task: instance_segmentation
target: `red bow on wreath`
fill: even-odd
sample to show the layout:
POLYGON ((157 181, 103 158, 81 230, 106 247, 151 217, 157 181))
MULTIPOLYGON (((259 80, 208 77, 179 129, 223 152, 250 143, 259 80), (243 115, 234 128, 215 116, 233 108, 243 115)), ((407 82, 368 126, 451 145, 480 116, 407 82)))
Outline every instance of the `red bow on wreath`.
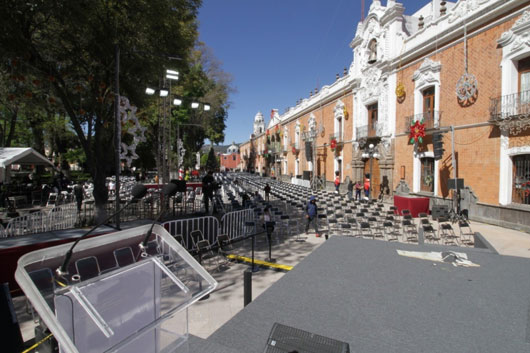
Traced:
POLYGON ((292 153, 295 154, 296 153, 296 149, 293 145, 292 149, 292 153))
POLYGON ((332 139, 330 143, 330 145, 331 149, 335 149, 337 146, 337 141, 336 139, 332 139))
POLYGON ((423 137, 425 137, 425 125, 422 120, 421 122, 417 120, 410 126, 410 132, 409 136, 410 140, 410 143, 422 143, 423 141, 423 137))

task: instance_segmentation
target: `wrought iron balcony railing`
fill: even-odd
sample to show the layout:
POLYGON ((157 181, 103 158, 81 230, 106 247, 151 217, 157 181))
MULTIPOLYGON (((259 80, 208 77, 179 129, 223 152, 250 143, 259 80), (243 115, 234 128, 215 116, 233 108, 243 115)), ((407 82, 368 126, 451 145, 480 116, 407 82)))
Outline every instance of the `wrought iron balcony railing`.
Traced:
POLYGON ((280 153, 282 151, 281 146, 279 142, 274 142, 269 145, 269 149, 270 153, 280 153))
POLYGON ((517 134, 529 128, 530 128, 530 90, 490 99, 490 121, 498 125, 502 131, 508 131, 512 134, 517 134))
POLYGON ((441 122, 442 112, 434 110, 436 111, 429 111, 414 115, 406 117, 405 122, 404 130, 407 134, 410 130, 410 126, 416 121, 423 121, 426 130, 431 129, 436 129, 441 126, 441 122))
POLYGON ((362 138, 369 138, 382 137, 384 126, 383 124, 372 124, 370 125, 366 125, 357 127, 356 132, 356 139, 359 140, 362 138))
POLYGON ((523 91, 523 92, 507 95, 491 99, 490 104, 490 115, 492 120, 506 119, 522 115, 530 116, 530 91, 523 91))

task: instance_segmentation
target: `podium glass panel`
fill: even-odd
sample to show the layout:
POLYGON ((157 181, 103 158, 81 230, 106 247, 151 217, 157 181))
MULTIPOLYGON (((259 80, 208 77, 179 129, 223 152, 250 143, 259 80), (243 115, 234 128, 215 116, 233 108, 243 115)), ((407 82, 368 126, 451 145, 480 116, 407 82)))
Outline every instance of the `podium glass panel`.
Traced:
POLYGON ((142 253, 138 246, 151 226, 147 225, 80 241, 71 258, 67 276, 57 277, 55 270, 60 267, 71 243, 29 253, 20 258, 15 276, 22 289, 58 342, 62 352, 84 353, 109 352, 188 352, 187 338, 188 329, 186 308, 214 289, 218 284, 180 244, 175 241, 163 227, 155 225, 146 252, 142 253), (123 248, 130 248, 134 261, 121 267, 118 254, 123 253, 123 248))

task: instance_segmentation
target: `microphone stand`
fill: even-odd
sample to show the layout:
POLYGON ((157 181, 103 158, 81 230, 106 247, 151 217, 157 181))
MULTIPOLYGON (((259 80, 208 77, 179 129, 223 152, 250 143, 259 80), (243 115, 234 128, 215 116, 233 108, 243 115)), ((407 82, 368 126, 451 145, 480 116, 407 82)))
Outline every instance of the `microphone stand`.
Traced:
POLYGON ((68 274, 67 270, 73 251, 75 247, 81 240, 85 238, 90 234, 96 229, 102 225, 106 223, 111 219, 120 213, 125 209, 132 203, 140 199, 145 196, 147 190, 145 186, 141 184, 138 184, 134 186, 132 191, 133 197, 125 206, 107 218, 102 222, 98 224, 78 238, 76 240, 72 245, 65 255, 64 261, 61 266, 57 268, 56 272, 59 277, 63 277, 68 274))
POLYGON ((153 226, 154 228, 155 223, 158 223, 167 210, 166 203, 166 199, 169 203, 169 198, 176 194, 178 188, 176 184, 170 183, 165 185, 162 189, 162 196, 164 196, 163 201, 164 203, 161 211, 157 218, 153 221, 150 228, 146 234, 143 240, 139 245, 141 251, 139 256, 145 257, 147 254, 147 244, 152 234, 153 226))

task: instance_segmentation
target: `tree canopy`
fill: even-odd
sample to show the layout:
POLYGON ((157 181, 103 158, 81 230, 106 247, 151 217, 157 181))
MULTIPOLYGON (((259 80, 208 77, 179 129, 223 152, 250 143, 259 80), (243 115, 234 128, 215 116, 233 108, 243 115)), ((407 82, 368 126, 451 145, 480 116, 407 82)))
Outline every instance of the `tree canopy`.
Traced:
MULTIPOLYGON (((76 138, 76 146, 71 146, 65 131, 55 129, 57 147, 77 148, 84 153, 85 165, 94 180, 96 205, 100 207, 106 200, 105 177, 111 173, 114 165, 113 140, 116 58, 119 47, 119 93, 139 108, 142 123, 149 128, 148 143, 154 144, 156 133, 157 103, 144 94, 146 86, 159 85, 166 68, 179 70, 182 79, 174 91, 186 100, 198 99, 211 104, 212 110, 198 117, 186 108, 180 109, 171 119, 184 124, 195 119, 205 128, 189 129, 183 136, 190 152, 198 150, 205 137, 217 142, 223 141, 230 81, 204 52, 203 45, 197 42, 197 14, 202 0, 33 0, 17 1, 7 0, 0 7, 0 79, 0 117, 5 123, 0 125, 0 144, 9 145, 22 136, 15 132, 23 126, 27 126, 33 135, 26 137, 42 151, 44 144, 43 132, 51 130, 49 124, 60 116, 67 117, 66 127, 76 138)), ((143 146, 143 151, 147 156, 150 149, 143 146)))

